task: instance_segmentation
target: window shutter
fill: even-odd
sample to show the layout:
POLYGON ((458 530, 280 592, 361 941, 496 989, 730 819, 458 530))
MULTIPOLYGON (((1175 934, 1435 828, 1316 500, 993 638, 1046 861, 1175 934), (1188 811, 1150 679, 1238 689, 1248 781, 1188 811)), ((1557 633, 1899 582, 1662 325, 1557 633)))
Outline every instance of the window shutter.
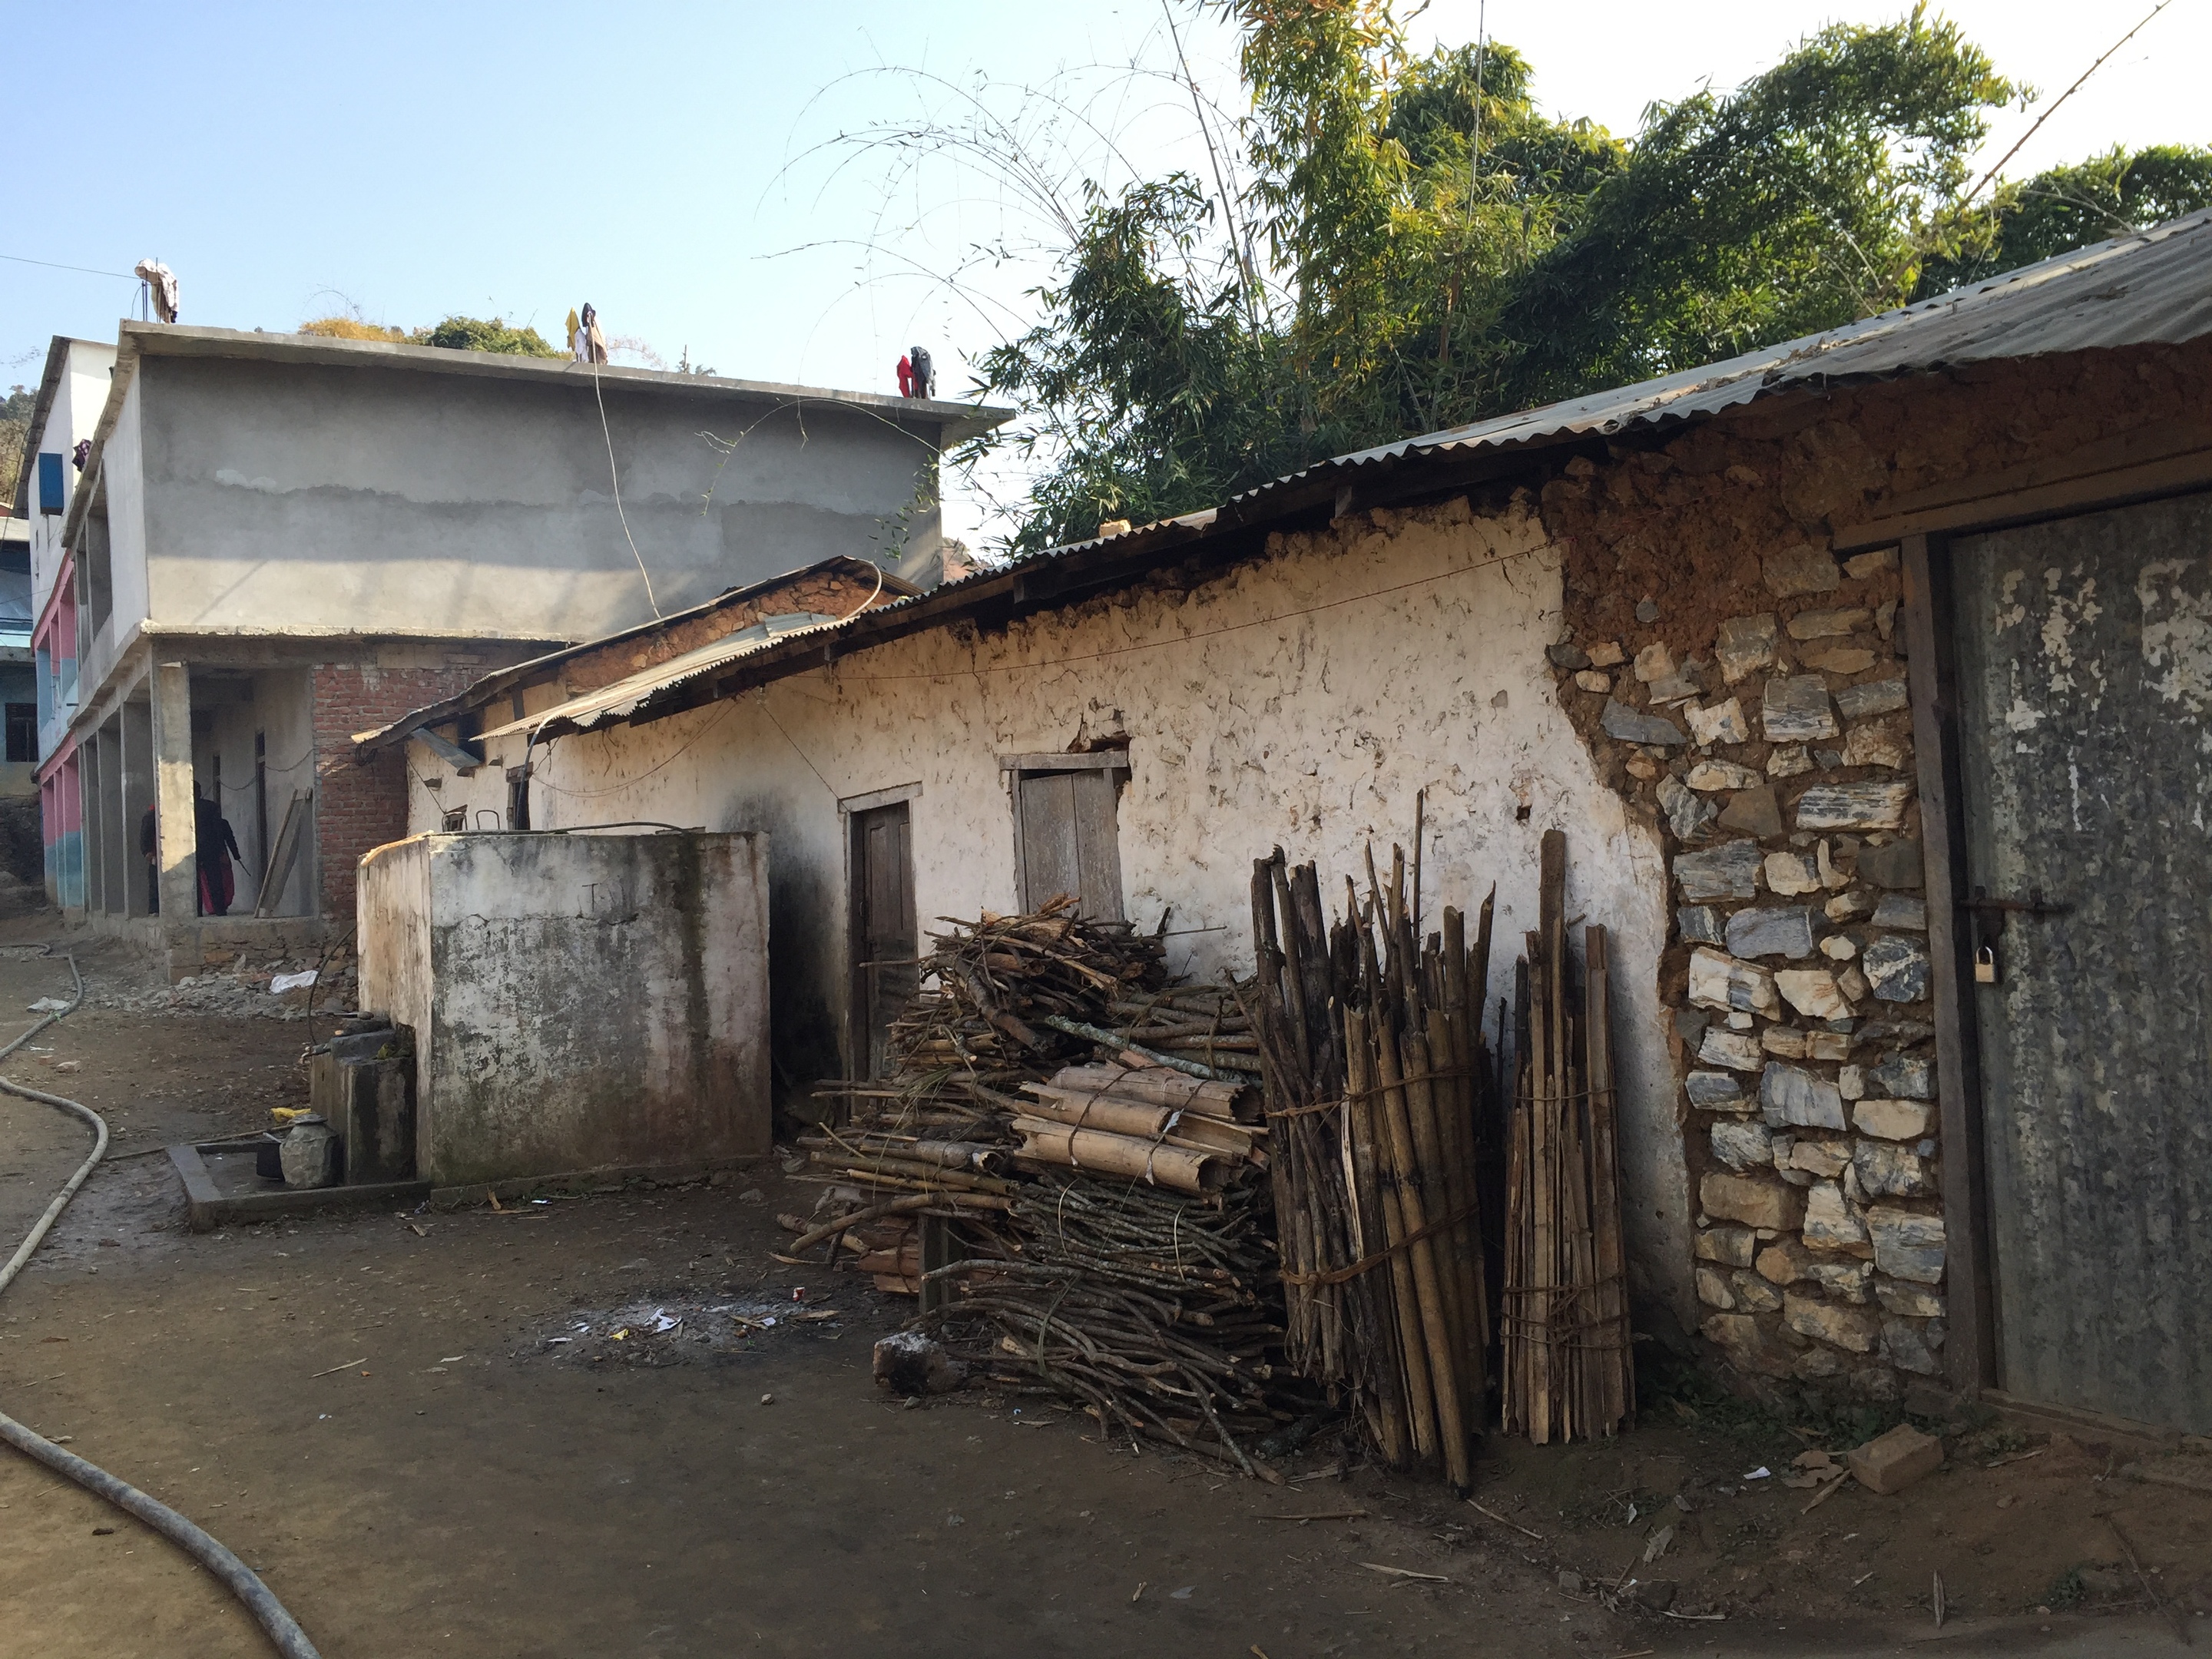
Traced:
POLYGON ((44 515, 59 515, 64 510, 66 492, 64 456, 58 453, 42 453, 39 457, 39 482, 40 511, 44 515))

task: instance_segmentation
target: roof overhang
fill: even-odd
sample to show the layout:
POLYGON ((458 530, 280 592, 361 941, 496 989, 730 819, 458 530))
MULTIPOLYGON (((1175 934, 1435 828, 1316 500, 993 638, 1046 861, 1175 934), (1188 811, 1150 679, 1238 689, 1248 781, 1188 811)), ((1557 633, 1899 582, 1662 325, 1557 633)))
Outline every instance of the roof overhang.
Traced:
POLYGON ((574 657, 646 638, 724 610, 750 603, 811 576, 836 574, 873 584, 870 602, 887 593, 900 600, 918 596, 921 590, 871 561, 848 556, 836 555, 762 581, 731 589, 701 605, 588 641, 567 645, 481 678, 461 692, 408 713, 384 726, 353 736, 357 759, 406 741, 419 728, 445 723, 521 687, 538 683, 574 657))

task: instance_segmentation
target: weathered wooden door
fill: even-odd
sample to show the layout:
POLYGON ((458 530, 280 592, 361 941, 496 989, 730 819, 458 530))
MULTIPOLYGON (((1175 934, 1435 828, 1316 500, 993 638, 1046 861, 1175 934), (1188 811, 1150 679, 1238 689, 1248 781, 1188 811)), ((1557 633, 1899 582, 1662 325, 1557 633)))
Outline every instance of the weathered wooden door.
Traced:
POLYGON ((1017 773, 1018 832, 1024 909, 1033 910, 1061 893, 1076 894, 1081 915, 1102 920, 1123 920, 1123 896, 1119 864, 1116 810, 1119 780, 1127 774, 1118 768, 1085 767, 1079 769, 1032 770, 1017 773))
POLYGON ((2064 907, 2056 912, 1962 910, 1960 949, 1988 948, 1993 982, 1971 988, 1982 1079, 2000 1386, 2015 1395, 2198 1431, 2212 1431, 2212 496, 2197 495, 1959 539, 1950 544, 1967 866, 1964 897, 2064 907))
POLYGON ((901 802, 852 815, 854 915, 851 933, 854 966, 852 1003, 854 1012, 854 1055, 863 1076, 879 1076, 886 1070, 885 1042, 890 1026, 917 987, 918 933, 914 895, 908 805, 901 802))

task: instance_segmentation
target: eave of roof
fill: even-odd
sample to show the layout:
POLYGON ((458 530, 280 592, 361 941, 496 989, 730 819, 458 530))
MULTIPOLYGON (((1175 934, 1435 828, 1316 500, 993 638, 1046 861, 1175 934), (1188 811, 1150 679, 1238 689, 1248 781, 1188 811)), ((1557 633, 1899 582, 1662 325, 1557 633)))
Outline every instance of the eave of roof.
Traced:
POLYGON ((732 589, 688 609, 589 641, 568 645, 480 678, 459 693, 412 711, 376 730, 353 735, 357 754, 364 756, 403 740, 419 727, 443 723, 520 686, 534 682, 577 656, 665 631, 676 626, 759 598, 811 576, 833 573, 880 583, 880 592, 904 599, 920 595, 921 590, 872 562, 851 556, 836 555, 763 580, 732 589))
POLYGON ((697 675, 639 702, 626 719, 645 724, 928 629, 991 615, 1018 615, 1077 602, 1190 557, 1234 557, 1288 523, 1509 478, 1632 430, 1660 431, 1785 392, 1868 382, 1966 363, 2155 343, 2176 343, 2212 333, 2212 211, 2072 252, 1847 325, 1638 384, 1340 456, 1248 490, 1219 507, 1028 555, 943 586, 750 651, 711 678, 697 675))

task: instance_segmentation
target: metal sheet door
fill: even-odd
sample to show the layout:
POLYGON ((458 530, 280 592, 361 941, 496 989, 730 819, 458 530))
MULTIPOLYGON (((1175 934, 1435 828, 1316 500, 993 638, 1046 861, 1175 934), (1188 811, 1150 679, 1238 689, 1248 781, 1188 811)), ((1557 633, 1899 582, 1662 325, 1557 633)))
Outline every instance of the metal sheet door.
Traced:
POLYGON ((859 1019, 854 1049, 867 1077, 882 1076, 887 1068, 886 1042, 890 1027, 918 986, 918 933, 913 885, 909 807, 902 802, 854 814, 853 823, 854 864, 853 888, 856 911, 852 929, 855 957, 854 1005, 859 1019))
POLYGON ((1955 540, 1951 548, 1969 896, 2065 906, 2055 915, 1983 909, 1962 915, 1961 948, 1990 945, 1996 981, 1972 988, 1982 1073, 2000 1382, 2011 1394, 2203 1432, 2212 1424, 2212 496, 2193 495, 1955 540))

